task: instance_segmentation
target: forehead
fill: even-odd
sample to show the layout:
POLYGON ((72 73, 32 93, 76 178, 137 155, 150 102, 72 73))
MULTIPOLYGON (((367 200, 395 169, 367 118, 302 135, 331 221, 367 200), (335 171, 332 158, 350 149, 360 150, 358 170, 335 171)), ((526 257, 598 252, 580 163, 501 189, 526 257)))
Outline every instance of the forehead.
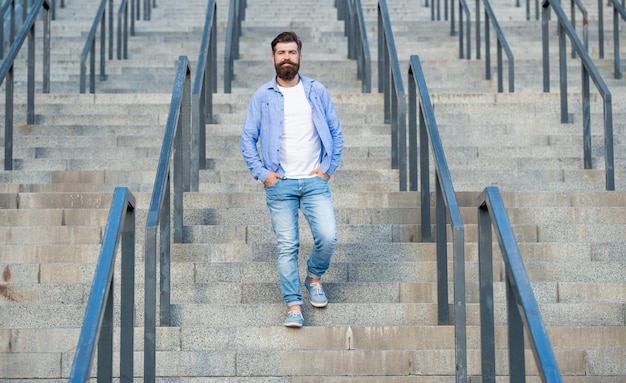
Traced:
POLYGON ((275 49, 276 52, 281 51, 297 51, 298 47, 296 42, 280 42, 276 44, 275 49))

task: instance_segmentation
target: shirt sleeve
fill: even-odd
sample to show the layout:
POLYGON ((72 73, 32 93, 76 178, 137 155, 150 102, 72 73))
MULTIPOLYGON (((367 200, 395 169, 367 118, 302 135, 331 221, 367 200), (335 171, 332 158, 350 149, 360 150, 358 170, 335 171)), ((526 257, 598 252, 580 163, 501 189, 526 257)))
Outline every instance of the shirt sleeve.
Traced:
POLYGON ((243 125, 240 146, 244 160, 255 179, 264 182, 270 172, 266 169, 260 156, 257 145, 259 139, 261 120, 261 101, 259 96, 255 93, 251 99, 243 125))
POLYGON ((324 87, 323 94, 323 101, 327 123, 332 139, 332 151, 330 154, 330 165, 328 170, 326 173, 331 176, 339 166, 343 148, 343 137, 341 125, 331 97, 327 90, 324 87))

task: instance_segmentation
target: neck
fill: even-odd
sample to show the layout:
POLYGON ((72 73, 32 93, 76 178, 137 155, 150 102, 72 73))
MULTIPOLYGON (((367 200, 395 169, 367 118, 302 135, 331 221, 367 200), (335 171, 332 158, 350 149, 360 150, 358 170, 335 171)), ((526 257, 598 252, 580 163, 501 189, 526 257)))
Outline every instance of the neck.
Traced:
POLYGON ((277 84, 282 87, 291 87, 295 86, 299 83, 300 79, 299 75, 296 75, 292 80, 288 80, 288 81, 279 77, 276 78, 277 84))

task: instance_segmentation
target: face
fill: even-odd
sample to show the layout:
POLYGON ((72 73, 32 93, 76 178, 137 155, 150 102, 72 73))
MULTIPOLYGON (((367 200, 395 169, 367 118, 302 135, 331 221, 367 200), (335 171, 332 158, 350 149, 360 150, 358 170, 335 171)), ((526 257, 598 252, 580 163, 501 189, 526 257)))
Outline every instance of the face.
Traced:
POLYGON ((301 56, 298 51, 297 42, 286 42, 276 44, 274 52, 272 56, 272 61, 275 67, 277 76, 286 81, 290 81, 294 79, 299 70, 301 56))

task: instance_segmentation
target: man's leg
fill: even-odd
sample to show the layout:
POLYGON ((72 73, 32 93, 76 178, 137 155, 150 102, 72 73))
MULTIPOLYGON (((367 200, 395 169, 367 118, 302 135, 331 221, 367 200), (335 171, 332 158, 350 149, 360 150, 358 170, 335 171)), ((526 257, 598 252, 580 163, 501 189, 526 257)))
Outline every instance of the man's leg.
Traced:
POLYGON ((301 306, 303 302, 300 292, 300 279, 298 267, 299 236, 298 231, 298 213, 299 199, 297 187, 297 180, 279 180, 278 183, 271 187, 266 187, 266 202, 269 209, 273 228, 277 242, 277 263, 283 297, 288 306, 301 306))
POLYGON ((311 304, 317 307, 323 307, 327 305, 327 300, 321 286, 320 280, 330 266, 331 258, 336 248, 337 240, 337 234, 335 214, 327 181, 317 177, 306 179, 306 186, 303 191, 301 199, 301 209, 309 224, 313 238, 314 244, 310 255, 307 261, 307 280, 305 284, 309 293, 309 297, 311 304))

